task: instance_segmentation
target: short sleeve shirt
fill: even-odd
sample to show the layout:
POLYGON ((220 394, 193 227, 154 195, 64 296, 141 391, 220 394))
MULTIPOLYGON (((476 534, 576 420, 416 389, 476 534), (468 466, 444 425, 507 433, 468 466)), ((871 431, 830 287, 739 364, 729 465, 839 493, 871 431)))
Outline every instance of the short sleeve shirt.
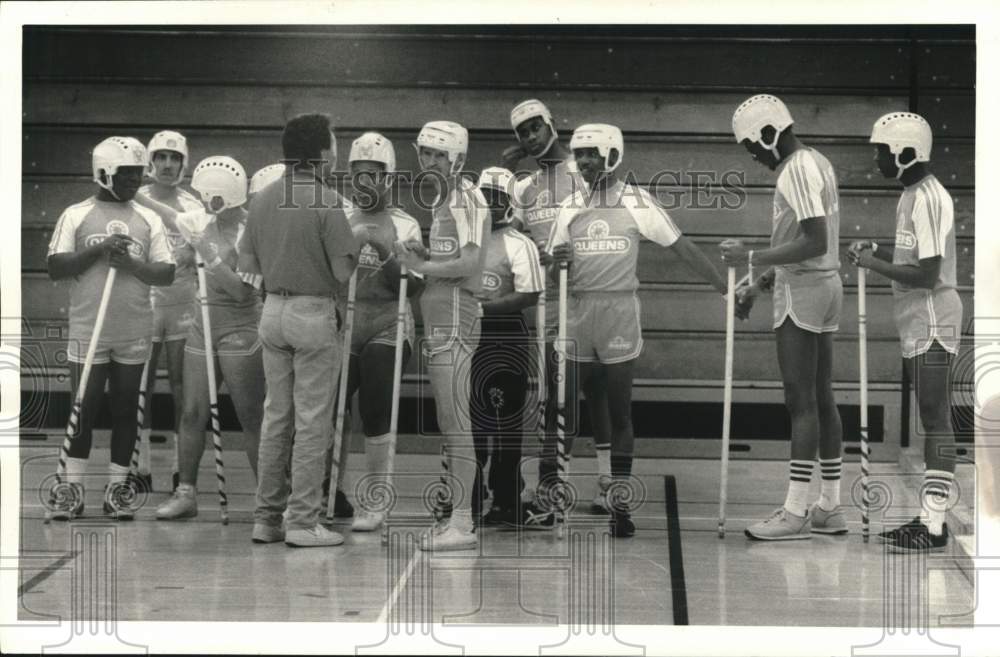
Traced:
MULTIPOLYGON (((48 255, 78 252, 100 243, 111 234, 124 234, 135 240, 129 247, 131 256, 144 262, 173 264, 173 259, 161 220, 155 213, 131 201, 124 203, 102 201, 92 197, 66 209, 57 222, 48 250, 48 255)), ((152 311, 149 286, 127 271, 117 271, 100 338, 104 341, 125 341, 151 337, 152 331, 152 311)), ((104 287, 110 268, 107 257, 103 257, 72 281, 70 290, 69 335, 71 340, 88 341, 93 332, 104 287)))
POLYGON ((478 294, 481 288, 483 270, 489 238, 489 224, 487 204, 480 191, 468 180, 460 179, 459 184, 450 190, 444 202, 437 204, 433 211, 433 218, 430 234, 430 261, 445 261, 460 258, 461 248, 467 245, 479 246, 479 260, 477 270, 467 277, 455 278, 426 277, 428 285, 439 285, 462 288, 473 294, 478 294))
MULTIPOLYGON (((187 263, 182 265, 177 253, 182 250, 192 251, 192 248, 178 231, 171 230, 166 223, 161 221, 173 258, 178 262, 175 272, 174 282, 169 286, 152 286, 151 293, 154 306, 161 307, 190 304, 194 300, 197 290, 196 268, 193 263, 193 253, 191 253, 187 263)), ((179 212, 203 210, 203 204, 194 196, 180 187, 173 188, 174 194, 168 198, 163 198, 152 195, 152 185, 146 185, 140 188, 139 193, 149 196, 169 206, 179 212)))
POLYGON ((637 266, 641 237, 666 247, 673 245, 683 234, 669 215, 646 190, 619 180, 605 190, 598 190, 593 196, 581 191, 564 201, 557 218, 551 246, 568 243, 572 246, 573 256, 569 280, 571 289, 576 292, 633 292, 638 289, 637 266))
MULTIPOLYGON (((394 208, 385 209, 375 213, 366 213, 352 207, 347 210, 347 215, 351 225, 366 224, 379 242, 390 253, 395 242, 415 240, 422 243, 422 235, 420 226, 416 219, 400 209, 394 208)), ((377 250, 369 243, 362 245, 358 258, 356 301, 398 301, 398 293, 382 274, 383 263, 377 250)))
POLYGON ((839 195, 835 171, 829 161, 816 150, 809 148, 797 150, 781 164, 774 197, 771 246, 775 247, 790 243, 798 237, 800 229, 799 223, 810 218, 825 217, 827 236, 827 250, 825 254, 796 263, 778 266, 779 270, 795 275, 814 274, 825 275, 839 270, 840 265, 838 245, 839 235, 839 195))
POLYGON ((512 205, 515 220, 519 221, 523 227, 523 231, 543 250, 547 248, 561 203, 568 197, 582 190, 586 190, 586 185, 579 173, 574 160, 570 157, 550 168, 542 168, 516 183, 512 205))
POLYGON ((542 292, 541 271, 537 248, 531 238, 510 226, 492 231, 482 278, 482 288, 477 297, 483 301, 496 299, 513 292, 532 293, 542 292))

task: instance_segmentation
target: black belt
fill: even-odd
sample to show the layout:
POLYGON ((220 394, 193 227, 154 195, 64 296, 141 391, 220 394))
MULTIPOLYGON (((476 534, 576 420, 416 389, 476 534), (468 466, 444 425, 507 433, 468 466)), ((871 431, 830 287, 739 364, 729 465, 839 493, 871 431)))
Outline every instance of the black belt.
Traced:
POLYGON ((334 294, 319 294, 298 292, 289 290, 282 288, 275 289, 266 289, 266 294, 284 297, 309 296, 327 298, 333 298, 334 294))

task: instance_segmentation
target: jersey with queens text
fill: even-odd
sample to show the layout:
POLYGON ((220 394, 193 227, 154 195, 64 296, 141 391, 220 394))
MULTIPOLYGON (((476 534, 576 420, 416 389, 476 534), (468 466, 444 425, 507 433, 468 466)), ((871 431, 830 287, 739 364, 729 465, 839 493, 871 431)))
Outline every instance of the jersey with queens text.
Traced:
POLYGON ((468 180, 460 179, 457 186, 450 189, 445 200, 436 205, 433 211, 433 220, 430 233, 430 261, 435 262, 459 259, 462 246, 471 244, 479 247, 479 257, 477 269, 467 277, 455 278, 427 277, 427 284, 459 287, 474 294, 480 292, 482 271, 489 241, 489 226, 487 203, 479 190, 468 180))
POLYGON ((532 240, 513 227, 509 226, 492 231, 482 277, 482 288, 477 297, 482 301, 496 299, 513 292, 532 293, 542 292, 541 273, 537 248, 532 240))
MULTIPOLYGON (((195 298, 197 290, 197 282, 193 248, 188 245, 181 234, 163 221, 164 230, 176 265, 174 282, 169 286, 157 286, 151 288, 152 301, 157 308, 191 303, 195 298)), ((146 185, 140 188, 139 192, 169 206, 179 212, 202 210, 204 206, 196 197, 179 187, 170 188, 177 193, 161 197, 153 193, 154 185, 146 185)))
POLYGON ((561 202, 578 191, 586 189, 586 184, 580 176, 575 161, 571 157, 550 168, 542 168, 515 183, 512 205, 515 220, 520 222, 523 231, 532 238, 539 249, 547 249, 552 230, 561 202))
POLYGON ((681 237, 681 232, 666 212, 646 190, 619 180, 605 190, 599 190, 589 198, 582 191, 564 201, 556 221, 552 246, 568 243, 572 246, 573 258, 570 270, 570 287, 575 292, 632 292, 638 289, 637 264, 641 238, 644 237, 662 246, 670 246, 681 237))
POLYGON ((827 237, 827 253, 797 263, 777 266, 779 271, 796 276, 824 277, 839 270, 840 265, 838 248, 839 230, 839 195, 835 172, 829 161, 817 151, 811 148, 797 150, 781 164, 774 199, 771 246, 776 247, 792 242, 798 237, 800 230, 799 223, 810 218, 825 217, 827 237))
MULTIPOLYGON (((388 208, 369 213, 351 205, 344 209, 352 226, 363 224, 368 226, 369 232, 388 253, 392 255, 394 242, 422 241, 421 229, 416 219, 400 209, 388 208)), ((398 301, 397 281, 387 281, 383 271, 384 263, 375 247, 366 242, 362 247, 358 257, 356 293, 355 299, 360 302, 369 301, 398 301)))
MULTIPOLYGON (((962 303, 957 291, 956 250, 953 199, 934 175, 929 175, 917 183, 905 188, 897 206, 896 236, 892 264, 919 267, 920 260, 936 257, 941 258, 939 275, 932 289, 919 288, 893 281, 893 289, 896 320, 900 330, 905 332, 910 324, 917 331, 938 331, 951 333, 949 337, 959 336, 962 311, 962 303)), ((928 335, 903 335, 916 340, 927 340, 928 335)))
MULTIPOLYGON (((79 252, 101 243, 111 234, 123 234, 135 240, 128 245, 130 256, 144 262, 174 263, 160 218, 153 212, 131 201, 124 203, 102 201, 92 197, 66 209, 57 222, 48 250, 48 255, 79 252)), ((150 299, 150 287, 128 272, 118 270, 109 300, 100 338, 104 341, 127 341, 150 337, 152 330, 152 309, 150 299)), ((107 256, 103 256, 72 281, 70 290, 69 339, 88 342, 93 332, 105 282, 110 268, 107 256)))

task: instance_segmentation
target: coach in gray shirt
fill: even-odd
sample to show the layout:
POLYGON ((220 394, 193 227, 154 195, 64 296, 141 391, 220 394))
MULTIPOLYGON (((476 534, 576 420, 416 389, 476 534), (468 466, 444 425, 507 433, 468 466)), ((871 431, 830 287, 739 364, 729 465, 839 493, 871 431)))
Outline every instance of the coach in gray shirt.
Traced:
POLYGON ((259 330, 263 346, 263 361, 267 386, 258 465, 258 484, 252 541, 264 544, 284 540, 289 546, 325 546, 342 544, 344 537, 318 524, 326 453, 330 446, 335 392, 343 346, 338 335, 335 294, 354 272, 360 247, 344 214, 342 198, 324 182, 336 165, 336 146, 328 115, 308 114, 291 118, 284 130, 282 142, 286 167, 285 177, 264 188, 253 198, 240 248, 240 269, 248 274, 259 274, 267 293, 259 330), (291 451, 291 490, 286 472, 291 451), (287 505, 287 531, 281 527, 287 505))

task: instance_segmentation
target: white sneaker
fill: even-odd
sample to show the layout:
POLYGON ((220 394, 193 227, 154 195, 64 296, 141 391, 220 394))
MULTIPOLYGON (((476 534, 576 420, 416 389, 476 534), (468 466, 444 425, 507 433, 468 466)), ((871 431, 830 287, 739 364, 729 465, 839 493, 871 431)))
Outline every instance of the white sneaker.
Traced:
POLYGON ((351 529, 354 532, 371 532, 376 530, 382 525, 386 518, 385 512, 373 512, 361 510, 355 515, 351 529))
POLYGON ((810 527, 811 516, 808 510, 805 516, 796 516, 782 507, 775 510, 769 518, 749 526, 745 530, 745 535, 750 539, 775 541, 782 540, 802 540, 811 538, 810 527))
POLYGON ((424 551, 453 551, 469 549, 474 549, 478 547, 478 535, 474 532, 474 528, 465 531, 456 527, 451 523, 439 523, 433 527, 431 531, 426 534, 421 538, 420 549, 424 551))
POLYGON ((157 520, 170 520, 194 517, 198 516, 198 510, 196 492, 194 486, 187 484, 179 484, 171 497, 157 508, 156 513, 157 520))
POLYGON ((285 534, 285 544, 291 547, 320 547, 341 545, 344 541, 344 537, 341 534, 327 529, 318 523, 314 527, 307 529, 296 529, 288 530, 285 534))
POLYGON ((285 532, 282 526, 276 526, 259 523, 255 523, 252 532, 252 541, 255 543, 273 543, 282 541, 285 537, 285 532))

